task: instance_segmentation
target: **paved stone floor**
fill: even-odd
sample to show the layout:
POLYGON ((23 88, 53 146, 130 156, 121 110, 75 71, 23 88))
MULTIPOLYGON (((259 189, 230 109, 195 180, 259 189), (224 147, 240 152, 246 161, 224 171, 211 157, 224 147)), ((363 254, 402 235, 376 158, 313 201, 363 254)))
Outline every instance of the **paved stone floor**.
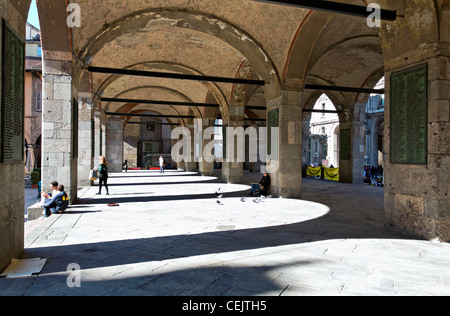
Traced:
MULTIPOLYGON (((80 201, 63 214, 26 222, 25 252, 22 258, 48 258, 47 262, 40 274, 16 279, 0 278, 0 295, 43 295, 47 296, 70 295, 130 295, 213 296, 270 295, 450 295, 450 244, 420 240, 385 230, 383 222, 383 188, 303 179, 303 200, 273 199, 254 200, 248 194, 249 186, 218 183, 216 178, 170 170, 161 176, 158 171, 133 172, 112 174, 109 180, 111 196, 95 196, 98 187, 87 188, 80 191, 80 201), (76 264, 81 268, 80 273, 67 271, 70 264, 76 264), (214 192, 219 189, 225 195, 218 201, 214 192), (68 287, 78 280, 80 287, 68 287), (119 206, 107 206, 115 202, 119 206)), ((257 179, 259 175, 245 173, 248 183, 257 179)))

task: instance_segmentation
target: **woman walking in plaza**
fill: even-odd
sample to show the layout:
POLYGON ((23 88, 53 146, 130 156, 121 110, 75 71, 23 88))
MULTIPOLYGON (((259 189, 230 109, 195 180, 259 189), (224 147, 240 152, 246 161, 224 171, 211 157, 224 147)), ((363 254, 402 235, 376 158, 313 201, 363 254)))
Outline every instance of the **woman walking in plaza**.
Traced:
POLYGON ((160 173, 164 174, 164 159, 161 155, 159 158, 160 173))
POLYGON ((99 159, 100 160, 98 172, 99 174, 99 193, 98 191, 97 195, 101 195, 102 185, 103 183, 106 189, 106 195, 109 195, 108 184, 107 186, 108 174, 108 164, 106 159, 104 156, 100 156, 99 159))

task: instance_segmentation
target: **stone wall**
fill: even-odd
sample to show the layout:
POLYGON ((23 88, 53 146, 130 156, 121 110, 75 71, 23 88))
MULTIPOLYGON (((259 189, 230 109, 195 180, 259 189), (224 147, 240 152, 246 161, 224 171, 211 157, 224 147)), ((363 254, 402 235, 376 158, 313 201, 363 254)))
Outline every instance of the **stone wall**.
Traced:
POLYGON ((94 167, 93 146, 94 142, 93 135, 94 130, 93 126, 94 122, 93 102, 90 93, 79 93, 78 96, 79 99, 78 104, 78 176, 78 186, 80 187, 91 186, 91 181, 89 175, 90 170, 94 167))
POLYGON ((77 100, 72 98, 72 78, 70 74, 70 61, 60 60, 68 55, 64 53, 44 51, 44 63, 43 70, 44 74, 43 83, 43 131, 42 154, 42 180, 44 189, 53 181, 57 181, 65 186, 66 190, 72 202, 76 201, 77 195, 77 143, 74 143, 73 135, 78 132, 77 116, 74 115, 74 109, 77 105, 77 100))
POLYGON ((14 164, 0 164, 0 178, 3 179, 1 196, 0 201, 0 271, 2 271, 10 262, 12 258, 17 258, 23 252, 24 248, 24 170, 23 163, 16 163, 14 164))
MULTIPOLYGON (((108 120, 107 124, 106 147, 106 154, 105 156, 108 163, 108 172, 122 172, 123 156, 123 145, 124 141, 123 136, 123 120, 108 120)), ((98 158, 96 162, 98 164, 98 158)))
MULTIPOLYGON (((24 249, 24 188, 25 184, 24 179, 24 167, 22 162, 17 163, 0 163, 0 179, 2 179, 2 186, 0 202, 0 271, 7 267, 11 260, 20 256, 24 249)), ((0 18, 4 18, 13 29, 19 34, 25 35, 25 20, 16 9, 7 0, 0 0, 0 18)), ((0 22, 0 60, 2 49, 2 25, 0 22)), ((2 66, 0 63, 0 82, 2 82, 1 74, 2 72, 2 66)), ((0 101, 2 96, 0 88, 0 101)))
MULTIPOLYGON (((385 141, 385 148, 388 153, 385 172, 386 176, 385 185, 385 210, 387 218, 387 228, 399 230, 427 239, 438 239, 444 241, 450 241, 450 220, 449 183, 450 165, 449 150, 450 136, 449 91, 450 81, 448 76, 450 72, 449 59, 441 57, 428 60, 428 85, 429 89, 428 104, 428 152, 426 165, 414 165, 390 164, 389 159, 389 136, 385 141)), ((389 108, 386 117, 389 121, 389 108)))
MULTIPOLYGON (((278 108, 278 124, 279 128, 278 139, 278 154, 275 160, 270 163, 268 169, 271 179, 271 187, 270 192, 273 196, 285 198, 301 198, 302 176, 302 130, 303 114, 299 104, 302 97, 301 93, 294 91, 282 91, 281 97, 268 102, 267 128, 271 128, 270 123, 269 112, 278 108)), ((271 151, 276 150, 273 147, 271 151)))

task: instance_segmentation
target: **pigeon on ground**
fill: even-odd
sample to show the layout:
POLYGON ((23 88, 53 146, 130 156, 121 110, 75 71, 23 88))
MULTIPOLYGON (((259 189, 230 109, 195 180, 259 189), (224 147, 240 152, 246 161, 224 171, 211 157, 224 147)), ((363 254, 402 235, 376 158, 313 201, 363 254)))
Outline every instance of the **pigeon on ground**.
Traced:
POLYGON ((254 198, 252 201, 255 203, 264 203, 264 199, 267 199, 264 197, 263 199, 262 195, 261 197, 254 198))
POLYGON ((220 193, 221 188, 219 188, 215 193, 216 197, 220 199, 221 198, 223 197, 223 193, 220 193))

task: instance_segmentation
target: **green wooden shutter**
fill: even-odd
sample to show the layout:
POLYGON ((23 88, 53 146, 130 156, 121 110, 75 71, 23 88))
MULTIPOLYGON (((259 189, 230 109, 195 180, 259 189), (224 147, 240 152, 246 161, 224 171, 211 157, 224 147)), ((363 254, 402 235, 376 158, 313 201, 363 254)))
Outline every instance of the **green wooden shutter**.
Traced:
POLYGON ((1 110, 1 132, 0 137, 1 141, 0 162, 16 162, 23 161, 24 143, 24 63, 24 43, 21 39, 7 23, 5 20, 2 20, 2 80, 1 85, 2 89, 1 110))

